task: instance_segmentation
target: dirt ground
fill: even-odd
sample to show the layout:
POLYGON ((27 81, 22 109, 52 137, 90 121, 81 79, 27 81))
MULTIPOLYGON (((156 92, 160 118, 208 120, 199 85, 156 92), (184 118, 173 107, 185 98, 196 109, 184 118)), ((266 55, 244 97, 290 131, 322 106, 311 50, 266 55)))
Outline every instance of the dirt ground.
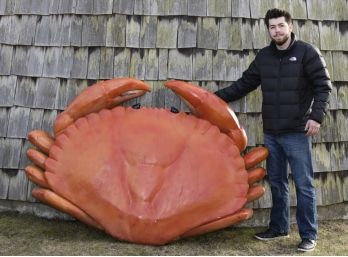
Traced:
POLYGON ((290 238, 264 242, 253 239, 253 235, 265 228, 249 228, 233 227, 192 238, 180 240, 164 246, 157 247, 132 244, 118 241, 100 231, 94 230, 79 222, 67 221, 49 220, 28 215, 22 215, 15 213, 0 213, 0 255, 348 255, 348 221, 344 220, 320 222, 319 226, 318 245, 314 251, 309 253, 301 253, 296 250, 300 239, 295 225, 291 227, 290 238))

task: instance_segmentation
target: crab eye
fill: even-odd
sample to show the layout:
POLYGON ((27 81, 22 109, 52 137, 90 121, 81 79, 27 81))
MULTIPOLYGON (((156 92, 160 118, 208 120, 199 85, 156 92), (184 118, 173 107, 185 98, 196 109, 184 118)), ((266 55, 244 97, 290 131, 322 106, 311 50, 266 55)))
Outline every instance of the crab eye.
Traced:
POLYGON ((170 110, 172 113, 179 113, 179 110, 176 108, 172 106, 170 110))
POLYGON ((133 107, 131 108, 136 109, 140 109, 141 105, 142 104, 138 103, 131 106, 133 107))

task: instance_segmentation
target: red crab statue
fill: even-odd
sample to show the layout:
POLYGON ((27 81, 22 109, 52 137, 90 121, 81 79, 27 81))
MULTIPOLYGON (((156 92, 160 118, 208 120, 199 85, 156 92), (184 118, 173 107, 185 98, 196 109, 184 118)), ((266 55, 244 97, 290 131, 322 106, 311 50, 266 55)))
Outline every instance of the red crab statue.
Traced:
POLYGON ((221 99, 201 88, 182 81, 169 81, 164 84, 187 102, 195 116, 183 112, 175 113, 165 109, 151 108, 135 109, 131 107, 116 106, 125 101, 140 96, 151 89, 144 82, 129 78, 118 78, 97 83, 84 90, 57 118, 54 124, 54 138, 40 130, 30 132, 28 138, 39 150, 29 149, 27 155, 34 164, 26 167, 26 173, 29 179, 40 186, 31 192, 35 198, 94 227, 105 231, 116 238, 134 243, 160 245, 185 237, 197 235, 220 229, 244 221, 252 216, 252 209, 245 208, 245 204, 262 196, 265 188, 253 184, 261 179, 266 174, 263 168, 252 168, 268 156, 267 148, 258 147, 243 157, 239 153, 245 149, 247 142, 245 132, 240 126, 234 112, 221 99))

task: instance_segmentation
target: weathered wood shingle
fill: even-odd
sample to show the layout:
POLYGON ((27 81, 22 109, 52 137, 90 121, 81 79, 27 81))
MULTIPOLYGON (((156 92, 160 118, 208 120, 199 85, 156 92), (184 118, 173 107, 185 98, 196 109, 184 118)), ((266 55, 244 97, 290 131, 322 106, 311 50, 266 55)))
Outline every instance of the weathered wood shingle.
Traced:
POLYGON ((107 21, 105 16, 98 16, 84 15, 83 18, 82 40, 82 45, 85 46, 105 46, 106 38, 106 27, 107 21))
POLYGON ((2 161, 2 163, 0 167, 8 169, 18 169, 18 167, 20 159, 20 155, 22 144, 22 139, 9 138, 5 138, 5 139, 0 141, 1 146, 2 150, 0 150, 2 161))
POLYGON ((108 17, 107 21, 106 30, 106 46, 115 47, 124 47, 126 43, 126 26, 127 22, 126 17, 125 15, 116 15, 118 14, 108 17))
POLYGON ((8 138, 26 138, 27 134, 27 130, 29 118, 30 108, 22 107, 13 107, 10 109, 9 116, 9 121, 7 135, 8 138))
POLYGON ((16 88, 16 79, 18 79, 14 76, 0 76, 0 107, 4 107, 7 106, 9 107, 13 105, 14 101, 15 92, 16 88))
POLYGON ((11 71, 11 65, 13 53, 13 46, 5 45, 0 45, 0 75, 10 75, 11 71))
POLYGON ((197 20, 196 18, 188 17, 184 17, 179 21, 178 32, 178 42, 177 47, 180 48, 192 47, 196 47, 197 33, 197 20))

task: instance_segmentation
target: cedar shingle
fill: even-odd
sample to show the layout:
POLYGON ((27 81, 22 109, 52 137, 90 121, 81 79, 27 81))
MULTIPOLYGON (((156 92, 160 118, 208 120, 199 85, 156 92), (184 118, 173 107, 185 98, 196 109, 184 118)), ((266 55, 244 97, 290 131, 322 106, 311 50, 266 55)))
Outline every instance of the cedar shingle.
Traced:
POLYGON ((5 45, 0 45, 0 74, 3 75, 10 75, 11 69, 11 64, 13 53, 13 46, 5 45))
POLYGON ((111 14, 113 10, 113 0, 94 0, 93 5, 93 14, 111 14))
POLYGON ((50 13, 48 14, 59 14, 59 9, 60 1, 58 0, 56 1, 54 1, 50 2, 49 8, 48 12, 50 13))
POLYGON ((242 19, 241 39, 242 43, 242 49, 253 49, 253 32, 250 20, 242 19))
POLYGON ((71 19, 71 27, 70 40, 70 44, 73 46, 81 46, 82 36, 82 18, 83 16, 74 15, 71 19))
POLYGON ((306 20, 307 21, 300 21, 296 22, 298 23, 299 32, 298 30, 299 39, 314 45, 318 47, 320 47, 320 35, 318 22, 306 20))
POLYGON ((207 80, 212 80, 213 65, 212 64, 213 57, 212 56, 212 50, 197 49, 194 51, 193 62, 193 80, 200 80, 198 81, 207 80))
POLYGON ((18 169, 18 167, 20 159, 20 155, 22 144, 22 139, 6 138, 2 141, 1 140, 2 147, 0 146, 3 149, 2 156, 3 159, 1 168, 15 169, 18 169))
POLYGON ((167 6, 166 7, 166 14, 171 15, 187 15, 188 13, 188 0, 169 0, 167 1, 169 2, 158 0, 162 2, 166 2, 167 6))
POLYGON ((151 16, 143 16, 141 19, 140 41, 140 47, 143 48, 155 48, 156 44, 157 28, 157 17, 151 16))
POLYGON ((306 3, 307 3, 308 13, 308 18, 314 20, 347 20, 348 18, 348 9, 347 2, 344 0, 321 1, 318 0, 307 0, 306 3))
POLYGON ((72 78, 76 78, 83 79, 87 77, 88 54, 88 48, 75 48, 74 50, 73 59, 73 63, 70 76, 72 78))
POLYGON ((337 139, 340 141, 345 142, 347 142, 348 140, 348 134, 346 130, 348 127, 348 110, 337 110, 337 121, 336 125, 338 129, 339 134, 337 139))
POLYGON ((10 109, 9 116, 9 122, 8 127, 7 138, 26 138, 27 133, 27 129, 29 117, 30 110, 29 108, 21 107, 13 107, 10 109))
POLYGON ((36 90, 36 79, 31 78, 27 77, 18 77, 17 81, 14 81, 16 84, 15 100, 14 101, 15 105, 26 107, 32 107, 34 106, 34 102, 36 90))
POLYGON ((168 77, 168 49, 159 49, 159 75, 158 75, 160 80, 166 80, 168 77))
POLYGON ((43 47, 35 47, 31 46, 33 47, 29 47, 27 55, 28 61, 27 68, 27 72, 28 76, 31 76, 38 77, 42 76, 43 69, 44 65, 45 57, 45 48, 43 47))
POLYGON ((191 1, 189 0, 188 3, 188 15, 191 16, 206 16, 207 14, 207 0, 197 0, 191 1))
POLYGON ((219 36, 218 49, 237 50, 241 50, 242 48, 242 39, 241 35, 242 21, 241 19, 221 18, 220 21, 219 32, 219 36))
POLYGON ((14 50, 12 61, 11 72, 11 74, 16 75, 27 75, 27 68, 28 70, 27 62, 28 58, 27 57, 28 47, 17 46, 14 50))
MULTIPOLYGON (((123 14, 133 14, 134 4, 134 0, 114 0, 113 3, 113 11, 114 13, 123 14)), ((138 1, 141 2, 143 1, 138 1)))
POLYGON ((138 79, 143 80, 145 77, 145 66, 144 57, 145 53, 144 49, 132 49, 131 52, 129 70, 129 75, 130 77, 134 77, 138 79))
POLYGON ((219 37, 218 38, 219 26, 217 19, 213 18, 198 18, 198 23, 197 28, 198 26, 197 37, 197 47, 200 48, 213 49, 217 49, 219 37))
POLYGON ((115 49, 114 54, 114 60, 113 76, 116 77, 125 77, 129 76, 130 63, 131 57, 131 49, 127 48, 118 48, 120 49, 115 49))
POLYGON ((0 107, 12 106, 14 102, 14 98, 16 87, 16 81, 17 77, 15 76, 0 76, 0 107))
POLYGON ((11 171, 10 173, 10 177, 8 195, 8 200, 16 200, 25 201, 27 198, 27 192, 28 180, 23 170, 20 170, 16 171, 11 171))
POLYGON ((60 0, 59 3, 59 13, 65 14, 65 13, 69 14, 71 13, 75 13, 76 5, 76 4, 75 0, 60 0))
POLYGON ((30 109, 30 112, 28 121, 27 132, 29 132, 33 130, 41 129, 43 117, 44 111, 43 109, 30 109))
POLYGON ((37 21, 35 37, 35 45, 46 46, 47 46, 50 44, 51 40, 51 35, 53 28, 57 28, 54 26, 57 24, 53 24, 52 21, 52 17, 55 17, 53 16, 39 16, 38 20, 37 21))
POLYGON ((171 49, 169 50, 168 63, 168 78, 187 80, 192 80, 192 50, 190 49, 171 49))
POLYGON ((178 33, 178 48, 195 47, 196 47, 197 29, 197 18, 191 17, 183 17, 179 20, 178 33))
POLYGON ((29 140, 25 140, 24 143, 24 144, 21 150, 21 154, 20 158, 19 169, 24 169, 27 165, 31 164, 31 162, 27 157, 26 153, 28 149, 33 147, 33 146, 30 142, 29 140))
POLYGON ((60 79, 59 82, 58 90, 57 94, 56 101, 55 105, 56 109, 60 110, 64 110, 66 108, 67 104, 67 80, 65 79, 60 79))
POLYGON ((232 12, 231 7, 232 7, 231 0, 217 0, 219 1, 213 0, 207 0, 207 16, 218 17, 230 17, 232 12))
POLYGON ((167 18, 158 18, 157 32, 156 43, 156 47, 159 48, 176 48, 177 46, 178 25, 178 19, 176 18, 171 18, 165 17, 167 18))
POLYGON ((232 7, 232 17, 242 17, 249 18, 250 16, 250 4, 249 0, 233 0, 231 1, 232 7))
POLYGON ((140 39, 140 30, 141 18, 138 16, 129 16, 127 17, 126 34, 126 46, 129 47, 135 47, 135 48, 139 47, 140 39))
POLYGON ((246 112, 249 113, 259 113, 261 112, 262 100, 262 96, 261 87, 258 87, 257 89, 249 93, 246 97, 246 112))
POLYGON ((337 88, 337 108, 339 109, 343 109, 347 110, 348 108, 348 83, 342 83, 344 84, 340 84, 337 88))
POLYGON ((34 15, 22 15, 20 19, 19 31, 18 32, 19 35, 18 44, 23 45, 31 45, 34 43, 35 37, 36 26, 38 17, 34 15))
MULTIPOLYGON (((6 137, 7 132, 8 128, 9 116, 9 108, 0 107, 0 137, 6 137)), ((0 158, 1 160, 1 156, 0 158)))
MULTIPOLYGON (((7 199, 9 183, 10 178, 9 177, 6 171, 7 170, 0 169, 0 199, 7 199)), ((0 139, 0 145, 2 140, 4 139, 0 139)), ((4 2, 3 0, 0 4, 0 6, 2 2, 4 2)), ((1 146, 0 148, 1 150, 1 146)), ((0 162, 1 164, 1 160, 0 162)))
POLYGON ((106 46, 119 47, 124 47, 126 43, 126 26, 127 22, 126 17, 125 15, 116 15, 118 14, 108 17, 107 21, 106 32, 106 46))
POLYGON ((90 79, 99 79, 99 74, 100 66, 99 68, 100 62, 100 48, 92 47, 88 49, 88 67, 87 78, 90 79))
POLYGON ((253 49, 261 49, 268 45, 269 45, 270 40, 268 34, 265 24, 263 20, 257 20, 252 22, 252 34, 253 38, 252 41, 253 45, 253 49))
POLYGON ((97 16, 85 15, 83 18, 82 39, 82 45, 85 46, 105 46, 106 38, 106 17, 101 15, 97 16))
POLYGON ((58 61, 61 55, 61 51, 62 49, 58 47, 50 47, 46 49, 45 55, 42 72, 42 76, 47 77, 56 77, 57 75, 57 69, 58 61))
POLYGON ((72 21, 73 19, 71 15, 63 15, 61 20, 60 27, 59 37, 60 43, 59 45, 62 46, 70 46, 71 40, 71 31, 72 21))
POLYGON ((59 89, 59 80, 57 79, 43 78, 38 78, 34 102, 34 106, 37 108, 51 109, 55 109, 56 106, 55 106, 57 94, 59 89))
POLYGON ((57 65, 55 71, 56 76, 65 78, 69 78, 70 77, 70 73, 73 67, 72 68, 73 63, 74 49, 71 47, 64 47, 60 49, 60 54, 58 57, 57 61, 57 65))
POLYGON ((347 68, 348 66, 348 52, 335 52, 337 51, 333 52, 332 51, 333 69, 333 73, 331 76, 334 81, 348 81, 348 74, 346 66, 347 68))
POLYGON ((42 130, 46 131, 47 132, 52 135, 53 135, 53 124, 56 119, 57 113, 57 111, 55 110, 45 110, 43 115, 42 126, 42 130))
POLYGON ((330 172, 331 170, 331 160, 330 156, 331 148, 331 144, 327 143, 315 143, 317 144, 313 144, 312 148, 313 156, 313 161, 315 164, 315 168, 316 166, 315 172, 330 172))
POLYGON ((148 80, 157 80, 158 78, 158 62, 159 64, 158 55, 158 49, 147 49, 145 52, 145 79, 148 80))
POLYGON ((20 26, 20 21, 18 16, 2 16, 0 20, 0 42, 3 43, 8 44, 12 44, 14 45, 18 43, 19 33, 18 33, 20 26))
POLYGON ((100 70, 99 71, 99 75, 100 79, 109 79, 114 77, 114 48, 101 48, 100 51, 100 62, 99 66, 100 70))
POLYGON ((93 14, 93 8, 94 0, 79 0, 75 2, 76 4, 76 8, 75 10, 76 14, 93 14))

